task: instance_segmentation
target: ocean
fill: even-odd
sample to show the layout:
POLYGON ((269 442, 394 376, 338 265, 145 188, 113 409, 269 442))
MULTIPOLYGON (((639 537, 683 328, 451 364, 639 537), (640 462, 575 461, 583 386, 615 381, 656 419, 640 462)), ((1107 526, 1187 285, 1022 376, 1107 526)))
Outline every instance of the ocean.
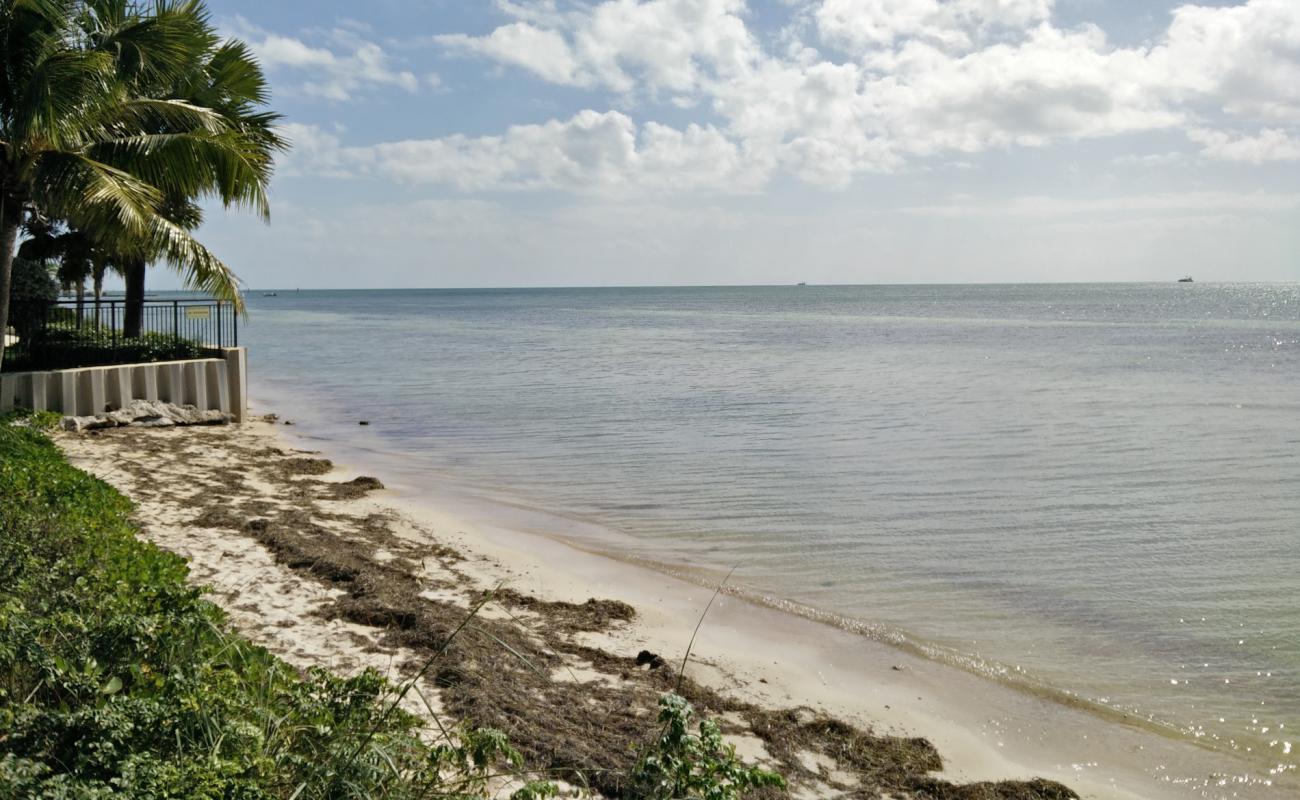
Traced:
POLYGON ((735 591, 1045 694, 1139 715, 1168 730, 1284 768, 1300 759, 1300 285, 1168 284, 637 288, 470 290, 279 291, 273 298, 252 292, 240 342, 250 348, 252 395, 260 410, 277 412, 433 500, 709 583, 732 570, 735 591))

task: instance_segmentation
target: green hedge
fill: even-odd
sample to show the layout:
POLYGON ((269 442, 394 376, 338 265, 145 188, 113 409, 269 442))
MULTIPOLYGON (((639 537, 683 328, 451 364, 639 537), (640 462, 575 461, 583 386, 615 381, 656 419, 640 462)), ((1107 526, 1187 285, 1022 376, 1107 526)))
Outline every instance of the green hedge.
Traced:
POLYGON ((124 339, 119 332, 115 340, 112 330, 104 328, 96 329, 88 320, 83 329, 55 329, 44 332, 28 346, 6 350, 4 365, 6 369, 17 371, 36 369, 40 370, 191 359, 202 357, 203 348, 195 342, 165 334, 147 332, 136 338, 124 339))

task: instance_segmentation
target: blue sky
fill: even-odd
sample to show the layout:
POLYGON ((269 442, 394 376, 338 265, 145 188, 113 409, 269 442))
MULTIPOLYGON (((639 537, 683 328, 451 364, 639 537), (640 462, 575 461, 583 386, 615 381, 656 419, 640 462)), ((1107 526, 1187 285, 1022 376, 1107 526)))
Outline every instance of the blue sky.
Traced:
POLYGON ((269 227, 245 214, 211 209, 201 236, 253 287, 490 286, 718 283, 1168 280, 1190 273, 1203 280, 1300 280, 1300 2, 1281 0, 1188 4, 1126 0, 452 0, 288 3, 213 0, 209 6, 222 31, 250 42, 265 65, 294 150, 278 167, 269 227))

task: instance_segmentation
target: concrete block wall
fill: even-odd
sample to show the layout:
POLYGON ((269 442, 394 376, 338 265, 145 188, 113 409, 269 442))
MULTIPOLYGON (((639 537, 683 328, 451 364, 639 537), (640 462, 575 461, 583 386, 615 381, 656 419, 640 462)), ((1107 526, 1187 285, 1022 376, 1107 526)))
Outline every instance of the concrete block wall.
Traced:
POLYGON ((232 414, 236 422, 243 422, 247 415, 247 350, 241 347, 216 350, 211 358, 177 361, 93 367, 38 372, 0 373, 0 412, 20 408, 55 411, 72 416, 89 416, 120 408, 136 399, 168 402, 180 405, 193 405, 202 410, 216 409, 232 414))

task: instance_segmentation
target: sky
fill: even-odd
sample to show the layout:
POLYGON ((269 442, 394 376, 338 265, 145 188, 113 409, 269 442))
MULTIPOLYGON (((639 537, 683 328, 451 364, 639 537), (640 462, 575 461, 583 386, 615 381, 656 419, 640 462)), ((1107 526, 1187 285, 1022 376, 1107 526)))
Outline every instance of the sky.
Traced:
POLYGON ((1300 0, 1182 3, 1159 0, 369 0, 365 3, 208 0, 222 32, 250 43, 266 69, 292 150, 277 163, 269 226, 246 212, 210 208, 200 235, 252 288, 307 288, 1058 281, 1300 280, 1300 0))

